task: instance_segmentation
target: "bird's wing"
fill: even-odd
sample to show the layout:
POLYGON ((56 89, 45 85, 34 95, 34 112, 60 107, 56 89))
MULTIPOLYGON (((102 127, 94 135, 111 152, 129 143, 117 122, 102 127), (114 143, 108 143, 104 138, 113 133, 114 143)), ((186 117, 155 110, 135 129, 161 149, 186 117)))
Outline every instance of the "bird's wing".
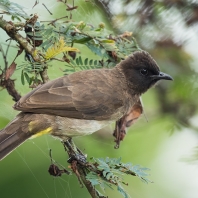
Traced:
POLYGON ((38 87, 23 97, 15 104, 14 108, 21 111, 46 114, 50 114, 67 117, 81 119, 89 119, 98 120, 115 119, 122 116, 120 111, 122 111, 123 106, 123 102, 120 98, 122 94, 120 90, 118 80, 115 78, 111 78, 110 70, 90 70, 76 73, 56 79, 38 87))

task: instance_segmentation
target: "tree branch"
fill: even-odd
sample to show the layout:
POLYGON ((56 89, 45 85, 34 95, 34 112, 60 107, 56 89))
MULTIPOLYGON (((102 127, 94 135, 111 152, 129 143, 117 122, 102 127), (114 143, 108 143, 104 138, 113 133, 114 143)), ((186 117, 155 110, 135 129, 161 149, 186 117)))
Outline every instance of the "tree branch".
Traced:
POLYGON ((35 61, 37 62, 41 62, 41 60, 39 56, 35 54, 34 53, 35 50, 34 49, 28 41, 18 33, 16 28, 14 24, 12 22, 8 22, 1 17, 0 20, 0 27, 4 30, 5 30, 8 35, 13 39, 18 42, 27 53, 31 54, 35 61))
POLYGON ((93 198, 105 198, 107 197, 101 196, 100 196, 96 190, 86 178, 86 173, 84 169, 81 165, 78 164, 77 167, 78 171, 80 175, 80 177, 82 181, 86 187, 92 197, 93 198))
POLYGON ((95 188, 91 183, 91 182, 86 179, 88 167, 92 168, 91 167, 86 161, 86 158, 84 154, 77 148, 71 138, 68 140, 62 142, 64 147, 65 151, 67 151, 69 158, 68 162, 71 164, 71 168, 76 175, 81 185, 84 184, 89 192, 92 198, 107 198, 103 196, 102 195, 101 197, 95 188), (78 161, 77 159, 78 157, 78 161))
POLYGON ((45 83, 50 80, 49 79, 47 72, 47 68, 48 69, 47 65, 44 66, 42 71, 40 71, 40 75, 43 82, 44 83, 45 83))
MULTIPOLYGON (((3 15, 1 18, 0 16, 0 28, 1 28, 6 31, 6 33, 14 40, 18 42, 22 49, 23 49, 29 54, 31 55, 35 62, 42 62, 42 61, 41 57, 37 54, 35 53, 35 49, 24 37, 19 34, 17 30, 15 25, 11 22, 9 22, 3 19, 3 15)), ((47 74, 47 68, 45 65, 42 72, 40 72, 40 74, 42 79, 44 83, 48 81, 49 79, 48 75, 47 74)))
POLYGON ((3 71, 2 69, 1 69, 0 82, 0 86, 6 89, 9 95, 11 95, 14 101, 17 102, 21 97, 21 96, 17 91, 15 88, 15 85, 14 80, 11 80, 10 77, 12 75, 16 68, 16 65, 13 60, 12 64, 8 67, 8 64, 7 57, 8 51, 11 43, 10 41, 7 47, 5 54, 4 51, 1 45, 0 46, 0 51, 2 54, 5 66, 3 71))
POLYGON ((21 96, 17 91, 15 88, 14 80, 13 80, 9 78, 6 80, 4 80, 0 81, 0 86, 4 87, 4 89, 5 87, 9 95, 11 95, 14 101, 17 102, 21 97, 21 96))

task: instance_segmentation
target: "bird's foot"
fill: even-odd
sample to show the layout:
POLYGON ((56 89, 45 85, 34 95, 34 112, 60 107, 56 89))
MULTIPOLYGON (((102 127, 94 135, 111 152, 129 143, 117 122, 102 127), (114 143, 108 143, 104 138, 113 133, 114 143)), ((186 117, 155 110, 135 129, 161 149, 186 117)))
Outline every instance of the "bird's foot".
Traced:
POLYGON ((84 154, 78 153, 74 153, 76 154, 71 154, 68 160, 66 161, 69 163, 73 163, 71 162, 75 160, 80 164, 86 164, 86 156, 84 154))
POLYGON ((114 141, 116 142, 116 146, 115 144, 114 148, 117 149, 120 147, 120 141, 124 141, 123 140, 126 134, 126 131, 124 130, 117 130, 119 131, 115 130, 114 129, 113 137, 114 135, 115 139, 114 141))
POLYGON ((117 121, 116 122, 115 130, 114 131, 113 135, 115 138, 116 146, 115 144, 114 148, 117 149, 120 147, 120 141, 124 141, 123 140, 126 134, 125 118, 125 116, 122 117, 122 118, 117 121))
POLYGON ((66 161, 71 164, 72 164, 73 161, 77 161, 80 164, 86 164, 87 161, 86 160, 87 156, 83 154, 81 150, 77 148, 72 140, 73 139, 69 139, 67 140, 62 142, 64 146, 64 147, 67 152, 69 156, 69 159, 66 161))

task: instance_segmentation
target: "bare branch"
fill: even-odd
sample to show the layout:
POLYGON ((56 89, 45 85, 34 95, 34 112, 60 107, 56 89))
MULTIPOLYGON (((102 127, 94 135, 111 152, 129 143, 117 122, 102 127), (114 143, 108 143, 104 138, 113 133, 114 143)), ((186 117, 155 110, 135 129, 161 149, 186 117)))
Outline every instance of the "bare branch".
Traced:
POLYGON ((8 66, 8 62, 6 56, 7 51, 5 54, 4 51, 1 45, 0 46, 0 51, 2 54, 5 66, 5 70, 7 70, 8 66))
MULTIPOLYGON (((42 62, 42 57, 35 53, 35 49, 23 36, 19 34, 15 26, 12 22, 8 22, 1 17, 0 18, 0 28, 1 28, 6 31, 7 34, 14 40, 18 42, 22 49, 24 49, 27 53, 31 55, 35 62, 42 62)), ((43 82, 47 82, 49 79, 48 75, 47 74, 47 67, 44 67, 42 72, 40 72, 41 77, 43 81, 43 82)), ((33 17, 33 21, 35 18, 37 17, 33 17)))
POLYGON ((44 3, 42 3, 42 4, 51 15, 53 15, 53 13, 48 9, 44 3))
POLYGON ((11 43, 11 40, 10 40, 6 50, 5 56, 7 57, 9 48, 11 43))
POLYGON ((11 95, 14 101, 17 102, 21 97, 21 96, 17 91, 15 88, 14 80, 13 80, 9 78, 6 80, 4 80, 0 81, 0 86, 5 87, 3 88, 7 88, 6 89, 9 94, 10 95, 11 95))
POLYGON ((41 61, 40 57, 36 54, 34 54, 34 49, 28 41, 17 32, 16 28, 12 22, 8 22, 1 17, 0 20, 0 27, 5 30, 8 35, 13 39, 19 43, 25 51, 32 55, 32 56, 36 62, 40 62, 41 61))

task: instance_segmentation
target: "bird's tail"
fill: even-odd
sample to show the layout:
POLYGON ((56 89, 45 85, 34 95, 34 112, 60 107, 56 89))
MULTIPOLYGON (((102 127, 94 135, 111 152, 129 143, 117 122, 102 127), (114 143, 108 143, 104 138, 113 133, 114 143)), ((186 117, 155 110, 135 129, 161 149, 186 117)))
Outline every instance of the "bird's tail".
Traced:
POLYGON ((28 133, 28 129, 27 124, 23 122, 24 120, 24 114, 22 113, 20 113, 14 120, 7 125, 4 129, 0 130, 0 160, 1 160, 27 139, 31 136, 31 133, 28 133))

